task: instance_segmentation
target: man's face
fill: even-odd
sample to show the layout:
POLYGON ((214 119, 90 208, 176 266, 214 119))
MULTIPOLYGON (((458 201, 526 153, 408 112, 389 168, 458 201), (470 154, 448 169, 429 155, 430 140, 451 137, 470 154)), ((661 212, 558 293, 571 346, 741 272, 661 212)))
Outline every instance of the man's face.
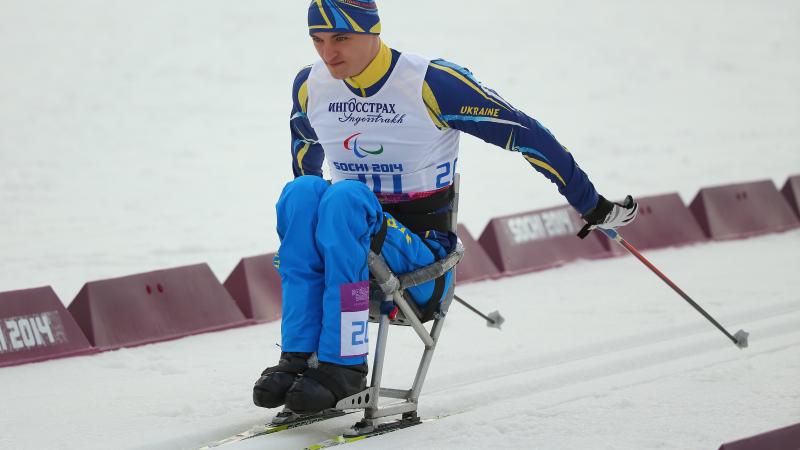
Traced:
POLYGON ((342 80, 360 74, 376 56, 380 48, 380 40, 378 35, 334 32, 316 32, 311 37, 317 52, 326 65, 333 78, 342 80))

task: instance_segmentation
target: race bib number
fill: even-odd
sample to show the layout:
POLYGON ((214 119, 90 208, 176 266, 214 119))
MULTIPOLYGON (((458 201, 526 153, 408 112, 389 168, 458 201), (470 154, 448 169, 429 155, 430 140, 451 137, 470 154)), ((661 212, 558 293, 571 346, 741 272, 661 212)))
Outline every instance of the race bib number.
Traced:
POLYGON ((369 280, 355 283, 341 285, 340 290, 341 312, 341 357, 354 357, 367 355, 369 348, 367 327, 369 312, 369 280))

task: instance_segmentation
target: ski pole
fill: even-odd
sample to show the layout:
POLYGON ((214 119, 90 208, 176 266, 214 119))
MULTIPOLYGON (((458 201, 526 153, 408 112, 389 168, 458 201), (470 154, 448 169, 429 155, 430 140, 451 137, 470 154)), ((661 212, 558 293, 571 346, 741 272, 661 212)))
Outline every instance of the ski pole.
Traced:
POLYGON ((460 303, 487 321, 487 326, 500 329, 502 324, 505 320, 499 313, 498 311, 494 311, 487 316, 462 299, 458 296, 454 294, 454 298, 460 303))
POLYGON ((748 347, 748 333, 741 329, 732 335, 710 315, 665 275, 642 255, 638 250, 629 243, 614 229, 606 229, 598 228, 602 231, 611 239, 615 241, 638 259, 700 313, 734 343, 740 349, 748 347))

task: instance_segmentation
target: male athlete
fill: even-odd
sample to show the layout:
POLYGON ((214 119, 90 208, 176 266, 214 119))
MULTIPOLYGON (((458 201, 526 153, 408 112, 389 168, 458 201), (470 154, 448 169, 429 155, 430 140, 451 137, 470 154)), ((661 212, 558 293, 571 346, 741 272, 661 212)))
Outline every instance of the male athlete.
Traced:
MULTIPOLYGON (((429 59, 391 49, 378 37, 381 30, 377 7, 373 0, 313 0, 308 11, 309 35, 321 59, 300 71, 293 84, 293 108, 290 122, 294 179, 285 186, 277 203, 277 229, 281 243, 275 263, 283 283, 282 352, 278 365, 266 369, 254 385, 254 404, 269 408, 282 405, 297 414, 312 414, 334 406, 338 400, 366 389, 368 340, 367 333, 369 290, 367 256, 370 249, 380 252, 395 273, 406 273, 429 264, 446 255, 455 246, 456 238, 449 226, 451 187, 458 160, 459 132, 465 132, 510 151, 517 151, 533 168, 552 182, 591 227, 614 228, 627 224, 636 216, 637 206, 629 196, 622 205, 603 199, 567 150, 540 123, 509 104, 494 91, 482 85, 467 69, 442 59, 429 59), (332 182, 322 179, 322 159, 327 159, 332 182)), ((451 278, 449 274, 409 290, 420 309, 440 301, 451 278)))

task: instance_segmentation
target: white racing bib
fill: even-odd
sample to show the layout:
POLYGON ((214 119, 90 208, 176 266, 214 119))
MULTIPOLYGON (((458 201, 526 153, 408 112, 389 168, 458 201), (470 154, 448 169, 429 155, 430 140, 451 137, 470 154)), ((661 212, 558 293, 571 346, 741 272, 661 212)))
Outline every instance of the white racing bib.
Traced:
POLYGON ((363 356, 367 354, 369 350, 368 330, 369 308, 369 280, 340 285, 340 305, 341 309, 340 324, 340 356, 344 358, 348 357, 363 356))
POLYGON ((334 183, 346 179, 360 180, 370 186, 375 193, 408 193, 432 191, 452 184, 458 153, 459 132, 451 129, 440 130, 433 124, 422 98, 422 88, 429 60, 417 55, 403 53, 386 82, 376 94, 365 98, 358 97, 347 88, 344 81, 333 78, 321 60, 312 67, 308 80, 308 118, 323 148, 334 183))

